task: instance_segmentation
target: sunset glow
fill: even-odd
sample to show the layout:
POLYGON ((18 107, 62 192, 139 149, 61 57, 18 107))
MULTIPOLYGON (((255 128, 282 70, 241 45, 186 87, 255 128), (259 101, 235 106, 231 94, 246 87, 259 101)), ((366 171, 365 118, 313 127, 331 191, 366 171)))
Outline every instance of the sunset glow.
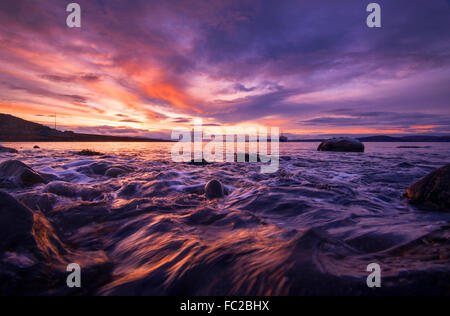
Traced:
POLYGON ((52 126, 56 114, 58 129, 93 133, 168 138, 173 128, 190 126, 194 118, 202 118, 206 124, 226 126, 235 125, 250 125, 279 126, 284 133, 299 138, 318 135, 351 134, 444 134, 450 131, 449 101, 450 97, 450 39, 449 6, 446 1, 435 1, 424 10, 418 11, 401 2, 384 2, 383 29, 370 29, 364 24, 365 8, 363 3, 327 1, 316 2, 230 1, 134 1, 132 6, 126 1, 79 1, 83 14, 83 27, 71 29, 65 25, 66 13, 64 3, 56 1, 20 1, 4 0, 0 5, 1 24, 0 29, 0 112, 52 126))

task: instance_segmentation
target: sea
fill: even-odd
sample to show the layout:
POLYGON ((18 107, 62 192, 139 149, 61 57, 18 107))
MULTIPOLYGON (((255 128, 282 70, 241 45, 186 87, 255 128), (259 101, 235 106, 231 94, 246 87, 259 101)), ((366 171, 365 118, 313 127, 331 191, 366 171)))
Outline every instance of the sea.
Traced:
MULTIPOLYGON (((2 143, 19 150, 18 154, 0 154, 0 163, 12 159, 19 160, 46 176, 50 183, 27 188, 6 188, 2 189, 46 218, 65 249, 60 251, 60 262, 72 262, 78 258, 83 272, 83 258, 100 258, 101 264, 83 284, 89 295, 258 295, 379 295, 450 294, 450 212, 427 205, 412 205, 402 196, 408 187, 434 170, 450 163, 450 143, 366 143, 365 153, 317 152, 318 143, 280 143, 280 163, 278 171, 270 174, 261 173, 261 163, 216 163, 197 165, 172 161, 170 153, 173 143, 2 143), (227 196, 209 201, 204 194, 204 185, 215 178, 225 185, 227 196), (381 268, 381 286, 374 288, 368 286, 368 279, 372 271, 367 267, 374 263, 381 268), (103 155, 88 157, 77 155, 83 149, 98 151, 103 155), (104 175, 109 168, 119 168, 124 172, 115 178, 104 175), (47 203, 30 203, 43 197, 47 203), (414 146, 419 148, 399 148, 404 146, 414 146)), ((0 270, 18 274, 21 266, 31 268, 40 264, 39 259, 27 254, 9 253, 0 255, 0 270)), ((39 294, 66 294, 67 290, 58 282, 46 282, 39 294)), ((62 264, 50 264, 48 269, 65 271, 62 264)), ((36 272, 16 282, 27 282, 36 272)), ((33 288, 27 288, 27 294, 33 294, 33 288)))

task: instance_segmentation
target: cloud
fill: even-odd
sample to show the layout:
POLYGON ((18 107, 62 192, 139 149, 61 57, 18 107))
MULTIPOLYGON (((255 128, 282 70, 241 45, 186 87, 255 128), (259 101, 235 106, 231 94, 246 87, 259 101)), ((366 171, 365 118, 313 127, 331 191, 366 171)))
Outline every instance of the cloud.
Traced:
POLYGON ((141 121, 130 119, 124 119, 126 120, 121 120, 118 122, 131 123, 144 123, 141 121))
POLYGON ((96 74, 91 74, 69 75, 62 75, 48 74, 44 74, 40 76, 40 77, 47 80, 55 82, 71 83, 79 81, 94 82, 101 80, 101 76, 96 74))
POLYGON ((441 115, 416 112, 397 113, 393 112, 358 112, 351 110, 342 109, 334 112, 334 116, 328 116, 333 113, 328 113, 324 116, 299 122, 299 124, 309 126, 330 127, 337 127, 342 126, 351 127, 374 128, 383 128, 388 125, 391 129, 402 130, 406 132, 423 132, 424 130, 428 132, 432 131, 441 132, 445 130, 450 130, 450 115, 441 115))
POLYGON ((136 129, 123 126, 92 126, 88 127, 64 126, 58 126, 58 129, 63 130, 68 130, 79 133, 101 135, 109 135, 118 136, 137 137, 146 138, 161 139, 170 140, 171 131, 162 130, 158 131, 151 131, 144 129, 136 129))

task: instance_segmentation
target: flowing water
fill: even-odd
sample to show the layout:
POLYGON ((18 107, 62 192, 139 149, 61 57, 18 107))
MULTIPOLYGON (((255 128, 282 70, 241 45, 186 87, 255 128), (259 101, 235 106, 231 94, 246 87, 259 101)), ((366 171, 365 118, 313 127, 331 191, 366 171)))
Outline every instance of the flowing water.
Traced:
MULTIPOLYGON (((411 205, 401 196, 410 185, 435 169, 450 163, 450 143, 405 144, 424 148, 398 148, 402 143, 366 143, 366 153, 340 153, 316 152, 317 143, 280 143, 280 169, 274 174, 260 174, 260 163, 216 163, 200 166, 172 162, 170 158, 171 143, 40 143, 41 149, 34 149, 31 143, 5 144, 20 150, 19 154, 0 154, 0 162, 9 159, 20 160, 41 173, 53 175, 51 183, 27 189, 5 189, 12 195, 46 217, 66 247, 77 252, 79 260, 101 254, 101 267, 95 270, 95 282, 86 285, 92 295, 249 295, 384 294, 450 294, 450 214, 431 207, 417 207, 411 205), (219 179, 226 187, 228 194, 224 199, 206 200, 202 187, 211 179, 219 179), (366 287, 367 265, 378 262, 382 270, 382 287, 376 290, 366 287), (104 175, 106 169, 115 166, 127 169, 126 174, 114 179, 104 175), (103 152, 105 156, 79 157, 73 152, 86 148, 103 152), (44 196, 46 203, 34 203, 44 196)), ((43 291, 48 294, 65 293, 61 288, 48 282, 43 291)), ((24 259, 13 261, 21 254, 8 254, 8 261, 23 264, 24 259)))

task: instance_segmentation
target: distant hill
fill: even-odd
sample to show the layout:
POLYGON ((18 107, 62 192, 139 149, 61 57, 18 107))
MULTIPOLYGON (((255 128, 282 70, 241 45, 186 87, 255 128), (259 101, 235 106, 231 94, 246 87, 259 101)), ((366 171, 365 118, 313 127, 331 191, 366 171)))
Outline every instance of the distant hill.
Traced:
MULTIPOLYGON (((450 142, 450 136, 422 136, 417 136, 394 137, 388 136, 375 136, 356 138, 362 142, 450 142)), ((320 142, 325 139, 306 139, 304 140, 289 140, 289 142, 320 142)))
POLYGON ((417 135, 419 136, 407 136, 401 137, 379 136, 373 136, 369 137, 359 138, 358 139, 363 142, 450 142, 450 136, 423 136, 417 135))
MULTIPOLYGON (((39 124, 28 121, 6 114, 0 114, 0 142, 166 142, 169 140, 130 137, 111 136, 75 133, 70 131, 62 132, 44 125, 39 124)), ((357 138, 363 142, 450 142, 450 136, 408 136, 402 137, 380 136, 373 136, 369 137, 357 138)), ((320 142, 324 139, 294 140, 289 140, 284 136, 280 137, 280 141, 285 142, 320 142)))
POLYGON ((142 138, 97 135, 87 134, 81 134, 68 131, 62 132, 43 125, 31 122, 6 114, 0 114, 0 141, 3 142, 165 142, 165 140, 142 138))

